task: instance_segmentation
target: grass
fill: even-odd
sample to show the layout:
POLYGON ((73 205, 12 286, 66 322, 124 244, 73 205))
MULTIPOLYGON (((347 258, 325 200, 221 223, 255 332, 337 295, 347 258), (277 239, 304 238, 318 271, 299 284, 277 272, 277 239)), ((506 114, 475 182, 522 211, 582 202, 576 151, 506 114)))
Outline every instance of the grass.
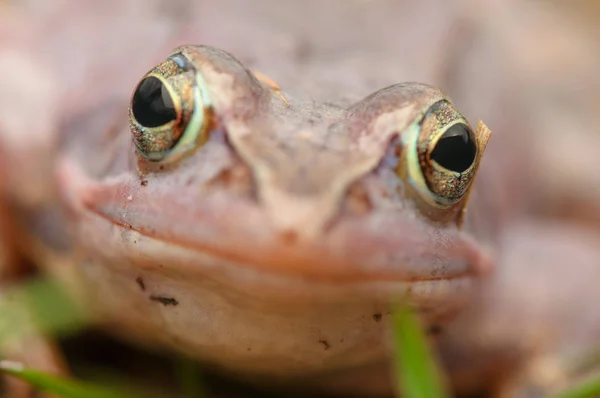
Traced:
POLYGON ((197 363, 187 358, 178 357, 175 364, 177 372, 179 383, 185 397, 190 398, 200 398, 206 395, 204 392, 205 388, 202 382, 202 378, 199 375, 197 363))
POLYGON ((600 396, 600 376, 598 377, 594 377, 587 380, 578 385, 571 388, 555 396, 555 398, 596 398, 600 396))
POLYGON ((37 330, 59 337, 67 336, 77 332, 90 323, 91 319, 66 293, 58 283, 46 278, 35 278, 24 282, 1 293, 0 300, 0 348, 3 342, 11 338, 18 338, 29 328, 33 327, 37 330))
MULTIPOLYGON (((0 298, 0 348, 25 332, 30 331, 32 324, 37 329, 58 337, 71 335, 83 328, 90 322, 83 312, 54 282, 46 279, 35 279, 5 293, 0 298)), ((397 392, 404 398, 443 398, 451 396, 445 384, 445 378, 428 343, 417 316, 405 306, 400 304, 395 307, 393 319, 393 337, 395 360, 394 368, 397 392)), ((65 398, 133 398, 149 396, 147 392, 142 393, 142 388, 138 389, 123 386, 116 382, 98 384, 77 380, 56 377, 33 369, 29 369, 18 363, 10 361, 0 361, 0 371, 22 379, 40 390, 65 398)), ((206 395, 195 363, 187 359, 177 359, 174 366, 180 388, 185 398, 200 398, 206 395)), ((600 376, 586 381, 555 396, 555 398, 590 398, 600 396, 600 376)), ((107 379, 119 380, 123 378, 116 375, 107 379)))
POLYGON ((131 391, 121 391, 116 389, 108 388, 89 383, 58 377, 42 372, 27 368, 23 365, 19 363, 10 361, 0 361, 0 370, 8 374, 19 378, 34 386, 37 390, 51 393, 64 398, 142 398, 142 396, 138 395, 131 391))
POLYGON ((431 352, 422 328, 417 316, 407 307, 401 304, 396 304, 393 315, 394 329, 393 333, 395 354, 395 378, 397 382, 396 388, 402 397, 415 398, 444 398, 449 396, 444 384, 442 374, 431 352))

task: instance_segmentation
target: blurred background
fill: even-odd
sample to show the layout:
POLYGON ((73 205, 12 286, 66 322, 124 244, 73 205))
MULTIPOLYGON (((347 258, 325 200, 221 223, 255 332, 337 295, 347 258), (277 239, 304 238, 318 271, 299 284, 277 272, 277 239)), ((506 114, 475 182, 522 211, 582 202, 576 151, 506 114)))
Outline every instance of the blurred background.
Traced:
POLYGON ((583 0, 235 0, 0 0, 0 163, 4 187, 29 205, 43 203, 47 190, 52 153, 48 149, 56 140, 59 122, 107 98, 130 96, 140 77, 154 65, 162 61, 172 48, 182 44, 209 44, 231 52, 246 65, 269 76, 285 90, 326 101, 330 92, 348 104, 388 85, 405 81, 418 81, 436 85, 445 90, 473 125, 481 118, 495 132, 511 138, 502 142, 514 152, 515 157, 489 160, 493 168, 512 177, 504 189, 497 191, 509 210, 515 195, 532 195, 535 214, 600 232, 600 31, 600 0, 583 0))

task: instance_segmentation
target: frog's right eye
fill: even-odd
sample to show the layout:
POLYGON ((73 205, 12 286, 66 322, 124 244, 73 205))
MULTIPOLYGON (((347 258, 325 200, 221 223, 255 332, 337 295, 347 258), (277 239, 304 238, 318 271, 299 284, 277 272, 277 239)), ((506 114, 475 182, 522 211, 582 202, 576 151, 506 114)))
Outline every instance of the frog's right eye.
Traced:
POLYGON ((183 55, 177 54, 172 56, 145 75, 135 89, 131 102, 129 111, 130 117, 130 125, 135 145, 140 156, 150 161, 167 161, 177 159, 181 155, 196 149, 206 141, 209 118, 210 102, 205 83, 200 72, 195 70, 183 55))
POLYGON ((402 149, 396 172, 405 182, 405 194, 413 199, 417 207, 429 218, 438 222, 456 221, 460 226, 469 195, 469 191, 477 172, 491 132, 483 123, 479 122, 475 132, 457 109, 446 99, 442 99, 429 106, 402 135, 402 149))

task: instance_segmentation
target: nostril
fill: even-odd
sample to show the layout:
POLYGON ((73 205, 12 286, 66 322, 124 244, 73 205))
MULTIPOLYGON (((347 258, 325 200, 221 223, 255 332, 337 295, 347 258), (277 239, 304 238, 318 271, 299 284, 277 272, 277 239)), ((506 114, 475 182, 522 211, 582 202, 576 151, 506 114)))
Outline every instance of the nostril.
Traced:
POLYGON ((280 238, 283 243, 288 245, 292 245, 296 243, 298 240, 298 233, 294 230, 289 229, 289 230, 282 231, 280 234, 280 238))

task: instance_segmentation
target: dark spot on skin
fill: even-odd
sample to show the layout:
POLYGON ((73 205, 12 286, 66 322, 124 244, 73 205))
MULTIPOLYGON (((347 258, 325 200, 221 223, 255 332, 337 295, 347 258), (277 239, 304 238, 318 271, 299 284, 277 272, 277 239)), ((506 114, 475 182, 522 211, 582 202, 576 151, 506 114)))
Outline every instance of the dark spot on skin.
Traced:
POLYGON ((440 334, 443 330, 441 326, 439 325, 432 325, 427 329, 427 333, 435 336, 440 334))
POLYGON ((400 132, 398 131, 394 131, 396 132, 392 133, 392 137, 390 141, 390 145, 394 152, 394 154, 397 158, 401 155, 403 147, 402 146, 402 142, 400 138, 400 132))
POLYGON ((142 291, 145 291, 146 287, 145 288, 145 284, 142 278, 141 277, 137 277, 136 280, 136 282, 142 291))
POLYGON ((366 189, 361 183, 356 183, 348 188, 347 195, 344 206, 345 206, 345 210, 354 215, 363 215, 369 213, 374 207, 372 202, 366 189))
POLYGON ((323 345, 324 349, 327 350, 331 347, 328 341, 326 340, 319 340, 319 343, 323 345))
POLYGON ((373 314, 373 320, 378 323, 381 322, 382 318, 382 314, 380 313, 375 313, 377 314, 373 314))
POLYGON ((298 237, 297 232, 293 230, 286 230, 288 231, 283 231, 280 235, 282 241, 286 244, 291 245, 295 243, 297 241, 298 237))
POLYGON ((148 184, 148 180, 141 180, 140 182, 141 186, 147 186, 148 184))
POLYGON ((156 301, 159 302, 165 306, 170 306, 168 305, 176 306, 180 303, 174 298, 159 296, 155 296, 153 295, 149 297, 152 301, 156 301))
POLYGON ((164 165, 160 165, 159 168, 159 170, 162 170, 160 171, 164 170, 164 165))
POLYGON ((248 346, 247 351, 251 351, 251 348, 249 347, 248 346))
POLYGON ((344 341, 344 339, 340 339, 340 343, 343 343, 344 341))

